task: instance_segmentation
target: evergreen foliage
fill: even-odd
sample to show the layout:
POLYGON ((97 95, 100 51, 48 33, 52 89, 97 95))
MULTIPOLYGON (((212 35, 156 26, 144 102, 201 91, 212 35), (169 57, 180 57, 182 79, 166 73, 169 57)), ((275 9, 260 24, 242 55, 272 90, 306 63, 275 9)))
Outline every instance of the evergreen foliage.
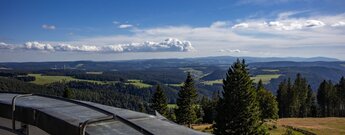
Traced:
POLYGON ((207 98, 208 97, 203 97, 200 102, 201 108, 202 106, 203 115, 202 117, 203 123, 207 123, 212 124, 214 121, 216 113, 216 109, 215 111, 219 98, 219 92, 214 92, 211 99, 207 98))
POLYGON ((69 98, 69 99, 73 98, 73 94, 71 90, 67 87, 64 89, 63 96, 65 98, 69 98))
POLYGON ((236 135, 243 134, 265 134, 264 129, 260 120, 260 112, 256 95, 256 91, 252 84, 253 84, 248 72, 247 66, 243 59, 242 63, 239 59, 232 64, 227 73, 226 77, 223 81, 223 97, 219 99, 219 101, 216 109, 217 113, 214 126, 214 133, 219 135, 232 134, 236 135))
POLYGON ((158 112, 162 115, 166 117, 168 116, 168 112, 167 99, 166 94, 165 96, 164 92, 160 86, 161 85, 157 85, 155 93, 154 93, 152 98, 151 101, 151 109, 152 109, 158 112))
POLYGON ((176 115, 176 119, 177 123, 190 126, 195 122, 197 118, 197 113, 196 115, 195 109, 197 97, 197 91, 194 85, 194 81, 190 73, 188 73, 187 78, 184 83, 184 84, 181 88, 181 89, 178 93, 177 104, 176 115))
POLYGON ((260 80, 257 86, 257 97, 259 104, 259 105, 261 112, 261 121, 263 121, 269 119, 276 119, 279 117, 278 114, 278 103, 276 100, 276 98, 272 93, 265 89, 263 85, 261 80, 260 80))
POLYGON ((301 76, 301 74, 297 74, 293 84, 292 85, 289 77, 287 82, 285 79, 283 82, 281 82, 277 91, 277 97, 279 112, 279 116, 282 117, 307 117, 316 116, 316 111, 315 96, 306 79, 301 76))

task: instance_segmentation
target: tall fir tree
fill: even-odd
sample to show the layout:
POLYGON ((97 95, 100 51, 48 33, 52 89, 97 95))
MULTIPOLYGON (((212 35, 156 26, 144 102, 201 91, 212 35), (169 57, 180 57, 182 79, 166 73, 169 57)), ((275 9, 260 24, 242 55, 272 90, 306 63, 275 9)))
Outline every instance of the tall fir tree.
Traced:
POLYGON ((278 117, 278 104, 276 100, 276 98, 272 93, 265 89, 263 85, 263 84, 261 79, 258 83, 257 88, 257 98, 258 100, 261 113, 260 117, 261 119, 261 121, 263 121, 267 120, 272 119, 276 120, 278 117))
POLYGON ((337 85, 337 89, 340 101, 340 107, 339 105, 340 109, 340 116, 345 117, 345 78, 343 77, 342 76, 338 84, 337 85))
POLYGON ((279 117, 283 118, 288 116, 287 114, 288 108, 287 108, 289 103, 288 102, 288 84, 286 80, 285 80, 281 82, 278 87, 277 93, 277 97, 279 112, 278 110, 279 117))
POLYGON ((156 111, 162 115, 166 117, 168 116, 168 112, 167 99, 166 94, 165 96, 164 92, 160 86, 161 85, 157 85, 155 93, 154 93, 152 98, 151 101, 151 109, 155 110, 156 111))
POLYGON ((69 98, 69 99, 73 98, 73 95, 72 90, 67 87, 65 87, 63 93, 63 97, 65 98, 69 98))
POLYGON ((214 126, 214 133, 219 135, 232 134, 236 135, 243 134, 265 134, 265 131, 260 120, 260 111, 258 106, 258 102, 256 96, 256 91, 252 84, 247 67, 243 59, 242 62, 238 59, 237 61, 232 64, 227 73, 226 77, 223 81, 223 97, 219 99, 217 107, 217 113, 214 126))
POLYGON ((296 100, 295 108, 297 109, 295 113, 294 117, 307 117, 308 113, 308 110, 310 110, 310 108, 307 108, 311 105, 308 105, 306 101, 307 101, 308 93, 308 85, 306 79, 302 77, 300 73, 298 73, 296 77, 295 81, 293 85, 293 89, 297 95, 296 100))
POLYGON ((194 85, 194 81, 190 73, 188 73, 187 77, 181 89, 178 93, 177 104, 176 115, 176 119, 177 123, 185 125, 188 125, 189 127, 196 121, 197 117, 195 110, 197 97, 197 91, 194 85))

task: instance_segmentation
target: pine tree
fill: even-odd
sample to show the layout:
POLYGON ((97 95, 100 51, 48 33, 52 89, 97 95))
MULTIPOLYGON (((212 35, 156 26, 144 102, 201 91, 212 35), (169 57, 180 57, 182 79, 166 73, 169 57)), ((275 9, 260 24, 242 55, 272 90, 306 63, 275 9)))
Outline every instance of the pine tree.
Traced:
POLYGON ((287 115, 288 107, 288 85, 286 80, 282 81, 279 85, 277 92, 277 98, 279 111, 278 112, 280 118, 283 118, 289 116, 287 115))
POLYGON ((152 98, 151 101, 151 109, 155 110, 156 111, 162 115, 166 117, 168 116, 168 112, 167 99, 166 95, 165 95, 163 90, 161 89, 160 85, 157 85, 155 93, 154 93, 152 98))
POLYGON ((194 81, 190 73, 188 73, 187 78, 184 83, 184 84, 181 88, 181 89, 178 93, 177 104, 176 115, 176 119, 177 123, 185 125, 188 125, 189 127, 195 122, 197 118, 195 110, 197 95, 197 91, 194 85, 194 81))
POLYGON ((340 108, 340 116, 344 117, 345 115, 345 78, 343 77, 342 77, 337 85, 337 91, 340 93, 338 93, 340 101, 340 106, 339 104, 340 108))
POLYGON ((260 80, 257 86, 257 98, 258 100, 261 113, 260 117, 262 122, 263 121, 269 119, 277 119, 278 117, 278 104, 275 97, 272 93, 265 89, 263 85, 261 80, 260 80))
POLYGON ((335 88, 333 84, 329 79, 328 83, 325 79, 320 85, 318 89, 317 99, 318 101, 319 107, 320 105, 321 116, 325 117, 329 117, 334 116, 335 112, 335 108, 337 103, 337 97, 335 88))
POLYGON ((248 70, 244 61, 237 60, 229 69, 227 73, 226 77, 223 81, 223 97, 219 99, 217 107, 217 113, 215 121, 214 129, 214 133, 219 135, 232 134, 236 135, 243 134, 265 134, 260 119, 260 111, 258 107, 258 102, 256 98, 256 91, 252 84, 252 80, 251 80, 249 75, 248 70))
POLYGON ((300 73, 298 73, 294 83, 293 86, 293 91, 295 91, 297 97, 293 99, 297 100, 296 101, 295 108, 296 109, 294 115, 296 117, 306 117, 308 113, 309 108, 308 108, 309 106, 306 101, 307 101, 308 93, 308 85, 306 79, 302 77, 300 73))
POLYGON ((73 98, 73 94, 71 90, 67 87, 64 88, 63 97, 65 98, 69 98, 69 99, 73 98))
POLYGON ((306 102, 305 101, 306 107, 306 112, 307 112, 306 116, 309 117, 316 117, 317 115, 317 106, 315 101, 316 101, 315 95, 312 90, 310 85, 308 85, 308 90, 306 102))

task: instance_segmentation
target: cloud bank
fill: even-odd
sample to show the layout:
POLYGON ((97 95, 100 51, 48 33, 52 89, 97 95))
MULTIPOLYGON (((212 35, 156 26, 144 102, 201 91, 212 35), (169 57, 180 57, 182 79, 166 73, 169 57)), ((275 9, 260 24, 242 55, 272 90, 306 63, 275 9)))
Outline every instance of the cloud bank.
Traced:
POLYGON ((191 43, 188 41, 181 41, 177 39, 173 38, 169 38, 161 42, 154 42, 148 41, 141 43, 120 44, 116 45, 108 45, 104 46, 94 45, 74 45, 62 43, 53 44, 47 43, 42 43, 35 41, 31 42, 27 42, 23 45, 22 46, 18 45, 17 46, 13 45, 11 46, 5 43, 1 42, 0 45, 0 49, 20 49, 27 50, 46 51, 55 52, 53 51, 78 52, 107 52, 111 53, 132 52, 188 52, 193 51, 195 50, 191 43))

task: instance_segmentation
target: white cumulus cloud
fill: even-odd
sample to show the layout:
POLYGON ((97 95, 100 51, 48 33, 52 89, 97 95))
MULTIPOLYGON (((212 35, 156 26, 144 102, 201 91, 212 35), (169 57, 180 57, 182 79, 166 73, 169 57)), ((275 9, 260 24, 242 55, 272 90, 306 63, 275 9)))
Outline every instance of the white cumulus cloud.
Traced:
POLYGON ((52 45, 48 44, 40 43, 36 41, 32 42, 26 42, 24 45, 24 49, 33 50, 43 50, 50 51, 54 51, 54 47, 52 45))
MULTIPOLYGON (((96 45, 75 45, 59 43, 54 45, 49 44, 45 43, 40 43, 36 41, 32 42, 27 42, 21 47, 17 47, 16 49, 34 50, 49 51, 65 51, 86 52, 108 52, 112 53, 127 52, 186 52, 193 51, 195 50, 191 43, 188 41, 181 41, 177 39, 173 38, 169 38, 161 42, 152 42, 148 41, 141 43, 132 43, 126 44, 108 45, 102 46, 96 45)), ((4 45, 0 44, 0 48, 4 48, 5 44, 4 45)))

